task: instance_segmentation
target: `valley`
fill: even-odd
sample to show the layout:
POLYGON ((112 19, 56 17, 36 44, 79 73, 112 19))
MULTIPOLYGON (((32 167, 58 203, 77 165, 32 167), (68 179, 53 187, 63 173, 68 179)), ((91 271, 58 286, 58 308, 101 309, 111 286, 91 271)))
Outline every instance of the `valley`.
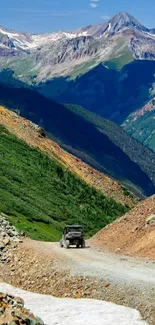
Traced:
MULTIPOLYGON (((86 323, 93 325, 155 325, 155 319, 155 147, 155 28, 146 27, 127 12, 122 11, 102 23, 90 25, 73 30, 65 29, 46 33, 22 32, 11 29, 0 26, 0 325, 40 325, 69 324, 82 325, 86 323), (76 232, 65 235, 66 225, 81 225, 85 231, 79 235, 85 238, 86 244, 79 247, 77 226, 72 226, 76 232), (76 238, 74 243, 76 248, 72 247, 72 237, 76 238), (65 247, 61 247, 61 237, 65 247)), ((68 20, 70 16, 74 16, 74 10, 57 12, 46 10, 47 2, 43 11, 37 2, 37 12, 34 7, 24 8, 21 1, 20 8, 12 8, 22 22, 22 14, 33 13, 35 25, 36 16, 51 17, 52 22, 68 20)), ((90 12, 94 18, 101 5, 100 0, 90 0, 88 11, 79 10, 79 16, 90 12)), ((39 28, 43 28, 39 20, 39 28)))
POLYGON ((55 141, 66 150, 81 159, 94 168, 120 182, 139 197, 144 197, 154 194, 155 190, 155 154, 151 151, 140 145, 130 137, 126 137, 126 133, 121 131, 122 129, 107 121, 98 119, 82 110, 72 106, 65 106, 47 98, 33 90, 25 88, 14 88, 1 84, 0 87, 0 103, 4 106, 10 109, 44 128, 47 135, 55 141), (148 168, 148 162, 151 163, 151 168, 148 168), (70 130, 70 125, 72 126, 70 130))

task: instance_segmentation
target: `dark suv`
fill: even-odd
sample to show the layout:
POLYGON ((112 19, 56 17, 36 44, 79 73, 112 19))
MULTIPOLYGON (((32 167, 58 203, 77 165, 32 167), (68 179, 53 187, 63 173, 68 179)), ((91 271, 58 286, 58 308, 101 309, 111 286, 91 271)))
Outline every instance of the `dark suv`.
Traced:
POLYGON ((82 226, 78 225, 69 225, 65 227, 62 235, 62 239, 60 241, 60 246, 62 247, 69 248, 70 245, 74 245, 78 248, 80 247, 85 248, 85 245, 84 234, 82 226))

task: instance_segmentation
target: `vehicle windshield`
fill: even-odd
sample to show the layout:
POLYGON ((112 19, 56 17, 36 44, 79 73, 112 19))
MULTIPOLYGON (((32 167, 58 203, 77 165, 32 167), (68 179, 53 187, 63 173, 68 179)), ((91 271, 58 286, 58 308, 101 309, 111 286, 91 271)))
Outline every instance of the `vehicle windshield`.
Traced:
POLYGON ((75 227, 77 228, 69 228, 67 229, 67 233, 72 232, 81 232, 79 233, 83 232, 83 230, 80 226, 79 228, 75 227))

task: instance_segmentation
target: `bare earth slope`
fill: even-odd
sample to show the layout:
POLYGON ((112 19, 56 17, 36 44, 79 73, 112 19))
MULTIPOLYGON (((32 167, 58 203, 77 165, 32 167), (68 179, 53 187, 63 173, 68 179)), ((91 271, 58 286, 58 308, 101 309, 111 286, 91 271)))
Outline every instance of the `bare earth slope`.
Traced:
POLYGON ((46 152, 50 156, 56 158, 60 162, 64 164, 69 170, 76 174, 85 181, 94 187, 104 192, 105 196, 109 196, 114 198, 118 202, 129 205, 131 207, 135 206, 136 200, 128 196, 124 195, 124 192, 121 186, 117 182, 94 169, 88 165, 78 158, 70 154, 61 148, 57 143, 46 137, 42 136, 41 130, 38 126, 31 122, 25 119, 20 117, 14 113, 1 106, 0 107, 0 123, 4 126, 11 132, 21 139, 27 142, 30 146, 37 147, 42 151, 46 152))
POLYGON ((136 256, 145 257, 149 257, 155 260, 155 195, 154 195, 141 203, 128 213, 124 216, 118 219, 112 224, 106 227, 91 238, 90 242, 109 251, 116 252, 123 254, 128 254, 136 256))

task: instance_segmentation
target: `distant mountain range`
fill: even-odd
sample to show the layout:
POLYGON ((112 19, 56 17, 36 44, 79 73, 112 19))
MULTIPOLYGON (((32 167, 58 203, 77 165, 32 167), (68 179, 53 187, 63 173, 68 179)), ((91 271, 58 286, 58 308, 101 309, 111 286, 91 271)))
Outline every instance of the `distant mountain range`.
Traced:
POLYGON ((155 29, 150 29, 145 27, 129 14, 125 12, 121 12, 104 24, 92 25, 70 32, 59 31, 55 33, 39 35, 22 33, 0 27, 0 81, 16 87, 27 87, 34 88, 46 96, 53 99, 58 102, 76 104, 82 106, 91 111, 122 126, 126 130, 137 139, 155 151, 154 131, 155 125, 154 113, 155 79, 155 29), (150 104, 152 108, 150 112, 150 104))
POLYGON ((34 35, 18 32, 0 27, 0 48, 1 68, 6 67, 12 69, 19 78, 30 83, 37 83, 44 82, 51 79, 55 76, 68 76, 72 75, 77 76, 84 73, 101 62, 105 63, 110 60, 123 57, 124 61, 121 65, 131 62, 134 59, 146 59, 155 60, 155 29, 149 29, 143 26, 129 14, 122 12, 115 16, 107 22, 102 25, 87 26, 74 32, 69 32, 59 31, 55 33, 40 35, 34 35))

